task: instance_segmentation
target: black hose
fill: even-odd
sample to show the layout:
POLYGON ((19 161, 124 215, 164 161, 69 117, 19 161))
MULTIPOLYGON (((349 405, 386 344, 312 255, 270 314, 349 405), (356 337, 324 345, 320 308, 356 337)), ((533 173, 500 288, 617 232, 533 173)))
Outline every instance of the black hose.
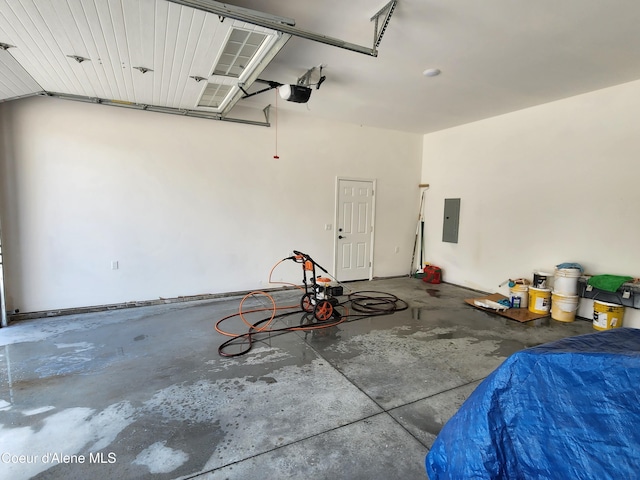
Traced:
POLYGON ((314 322, 309 321, 311 316, 306 312, 299 310, 280 314, 272 318, 280 318, 295 314, 305 313, 306 322, 294 327, 285 327, 262 332, 254 331, 262 324, 271 320, 272 316, 256 321, 248 331, 223 342, 218 348, 219 355, 225 357, 237 357, 248 353, 252 348, 256 335, 264 334, 271 338, 275 334, 281 334, 293 331, 312 330, 336 326, 346 321, 353 321, 375 316, 388 315, 408 309, 408 303, 392 294, 378 291, 360 291, 349 294, 346 300, 336 305, 358 312, 357 314, 340 315, 334 321, 314 322), (232 354, 227 351, 231 346, 246 344, 246 347, 232 354))
POLYGON ((361 291, 350 294, 348 298, 350 302, 351 308, 355 311, 366 314, 367 316, 384 315, 388 315, 400 311, 406 310, 408 306, 407 302, 390 293, 375 291, 361 291))

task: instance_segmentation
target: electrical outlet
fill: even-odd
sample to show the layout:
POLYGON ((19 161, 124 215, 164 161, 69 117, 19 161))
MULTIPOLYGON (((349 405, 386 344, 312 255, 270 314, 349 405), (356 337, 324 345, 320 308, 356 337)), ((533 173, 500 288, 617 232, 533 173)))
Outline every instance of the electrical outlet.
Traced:
POLYGON ((332 224, 325 224, 325 229, 326 231, 330 231, 332 228, 332 224))
POLYGON ((400 249, 399 250, 399 246, 396 246, 394 250, 396 254, 399 253, 400 249))
POLYGON ((119 262, 117 261, 112 261, 111 264, 111 268, 112 270, 116 270, 119 269, 119 262))

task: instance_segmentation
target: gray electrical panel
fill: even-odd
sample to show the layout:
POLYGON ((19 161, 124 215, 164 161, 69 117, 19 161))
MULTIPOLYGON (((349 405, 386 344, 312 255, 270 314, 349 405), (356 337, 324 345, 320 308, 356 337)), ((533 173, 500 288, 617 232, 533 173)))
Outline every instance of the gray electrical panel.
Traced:
POLYGON ((461 198, 454 198, 452 199, 445 199, 443 229, 443 242, 458 243, 459 219, 461 198))

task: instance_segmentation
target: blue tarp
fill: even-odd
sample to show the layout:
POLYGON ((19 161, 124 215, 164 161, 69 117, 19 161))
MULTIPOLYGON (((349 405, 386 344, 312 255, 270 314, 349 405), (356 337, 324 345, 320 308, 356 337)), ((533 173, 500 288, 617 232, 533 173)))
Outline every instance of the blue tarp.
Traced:
POLYGON ((524 350, 514 354, 481 383, 457 412, 444 426, 426 457, 426 469, 430 480, 461 479, 640 479, 640 329, 620 328, 569 338, 524 350))

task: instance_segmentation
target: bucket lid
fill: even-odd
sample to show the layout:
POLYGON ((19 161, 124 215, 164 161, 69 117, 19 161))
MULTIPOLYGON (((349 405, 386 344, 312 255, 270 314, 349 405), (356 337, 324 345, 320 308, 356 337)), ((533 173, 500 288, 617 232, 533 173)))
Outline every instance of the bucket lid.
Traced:
POLYGON ((598 303, 605 306, 614 307, 623 307, 624 309, 624 306, 620 304, 617 304, 606 302, 599 300, 594 300, 594 303, 598 303))
POLYGON ((544 288, 529 286, 529 290, 535 290, 547 292, 551 292, 551 289, 549 288, 544 288))
POLYGON ((562 268, 560 269, 556 267, 555 272, 555 276, 574 277, 580 277, 581 273, 580 269, 576 268, 562 268))

